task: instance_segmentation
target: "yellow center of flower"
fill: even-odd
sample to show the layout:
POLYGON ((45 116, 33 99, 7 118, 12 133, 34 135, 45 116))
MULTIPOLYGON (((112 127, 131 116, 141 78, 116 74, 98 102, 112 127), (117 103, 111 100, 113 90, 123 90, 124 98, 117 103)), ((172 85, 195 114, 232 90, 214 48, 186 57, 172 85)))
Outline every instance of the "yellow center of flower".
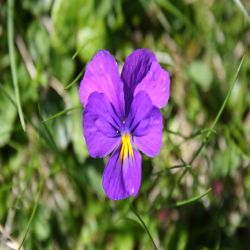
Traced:
POLYGON ((120 154, 120 159, 122 160, 126 160, 128 156, 131 157, 133 157, 133 150, 130 139, 130 135, 128 134, 123 134, 122 137, 121 147, 120 154))

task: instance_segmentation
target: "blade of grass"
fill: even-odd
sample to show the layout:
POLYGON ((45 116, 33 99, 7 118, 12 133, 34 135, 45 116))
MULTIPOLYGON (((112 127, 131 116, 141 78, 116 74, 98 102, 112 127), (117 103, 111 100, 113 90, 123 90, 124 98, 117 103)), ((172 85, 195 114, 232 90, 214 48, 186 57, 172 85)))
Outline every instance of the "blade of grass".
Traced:
POLYGON ((41 128, 42 129, 38 130, 40 134, 41 136, 42 134, 42 138, 46 138, 46 139, 49 143, 49 144, 56 155, 57 155, 58 159, 61 159, 61 155, 59 150, 54 139, 52 134, 46 124, 47 123, 42 122, 43 121, 41 113, 40 105, 38 105, 38 116, 41 122, 41 128))
POLYGON ((65 85, 64 90, 66 90, 72 86, 76 83, 77 83, 80 78, 81 78, 83 74, 84 70, 83 71, 83 72, 80 72, 73 81, 66 86, 65 85))
POLYGON ((61 111, 43 120, 43 123, 47 122, 63 115, 73 110, 81 108, 80 104, 79 106, 72 107, 61 111))
POLYGON ((186 138, 186 136, 177 131, 173 131, 169 129, 166 129, 166 132, 170 134, 172 134, 178 136, 182 138, 186 138))
MULTIPOLYGON (((30 121, 31 125, 37 130, 43 140, 45 140, 47 145, 50 145, 51 148, 54 152, 60 162, 61 162, 61 166, 56 168, 55 169, 51 169, 50 172, 49 176, 51 176, 61 170, 61 167, 62 166, 64 170, 65 168, 68 173, 70 172, 65 166, 65 164, 61 154, 55 142, 51 133, 45 123, 42 122, 42 119, 40 107, 38 104, 38 116, 41 123, 40 124, 43 129, 44 130, 42 130, 30 121)), ((45 181, 45 177, 40 180, 39 185, 39 186, 36 198, 30 217, 24 233, 24 235, 19 246, 18 250, 20 250, 26 239, 31 227, 34 218, 36 213, 41 195, 44 187, 45 181)))
POLYGON ((206 129, 202 129, 196 132, 191 134, 191 135, 186 137, 186 140, 188 140, 200 135, 203 135, 209 132, 216 134, 216 131, 214 129, 208 128, 204 128, 206 129))
POLYGON ((188 167, 184 168, 183 172, 182 172, 177 181, 175 181, 175 183, 170 190, 168 196, 168 198, 169 200, 172 195, 173 191, 177 185, 178 187, 182 179, 191 168, 194 161, 200 153, 205 145, 207 144, 208 140, 212 133, 216 133, 215 128, 218 121, 228 101, 234 86, 237 80, 238 76, 240 70, 244 60, 244 56, 243 56, 236 71, 235 76, 231 85, 223 102, 213 122, 211 126, 208 130, 206 135, 204 139, 197 150, 196 150, 188 165, 188 167))
MULTIPOLYGON (((190 160, 189 164, 191 167, 194 161, 198 156, 204 147, 207 143, 209 138, 215 129, 217 123, 220 118, 231 95, 233 88, 234 87, 238 77, 239 72, 242 66, 244 60, 244 56, 243 56, 238 66, 232 83, 222 104, 213 122, 204 139, 199 147, 195 152, 193 155, 192 159, 190 160)), ((178 184, 180 183, 182 178, 184 177, 188 170, 188 168, 185 168, 182 174, 179 178, 177 182, 178 184)))
POLYGON ((78 54, 79 54, 81 50, 85 48, 89 43, 97 39, 98 39, 102 38, 99 36, 95 36, 91 38, 87 41, 76 51, 72 57, 72 59, 75 59, 78 54))
MULTIPOLYGON (((198 136, 202 136, 210 130, 212 129, 208 128, 204 128, 206 129, 201 129, 195 132, 194 132, 187 136, 183 135, 180 133, 175 131, 167 130, 168 133, 181 137, 183 140, 180 142, 176 144, 173 144, 173 146, 170 150, 170 152, 175 151, 177 149, 182 145, 190 140, 191 140, 196 137, 198 136)), ((216 134, 216 132, 217 131, 213 130, 211 132, 216 134)))
POLYGON ((32 223, 36 212, 38 207, 38 205, 42 192, 44 185, 44 180, 45 182, 44 177, 41 181, 40 179, 39 187, 35 202, 33 207, 32 212, 27 225, 25 231, 24 235, 18 248, 18 250, 20 250, 25 241, 30 229, 32 223))
POLYGON ((142 6, 146 12, 150 9, 154 9, 157 18, 159 22, 165 30, 167 32, 169 32, 171 29, 171 27, 166 17, 159 6, 153 1, 141 0, 140 1, 142 6))
POLYGON ((177 164, 179 165, 174 165, 170 167, 167 167, 167 168, 157 172, 151 174, 153 175, 151 176, 164 174, 168 172, 169 172, 169 171, 174 169, 185 168, 190 167, 190 165, 186 164, 177 164))
POLYGON ((248 23, 250 23, 250 17, 247 11, 244 6, 240 0, 234 0, 235 3, 240 10, 243 14, 248 23))
POLYGON ((21 125, 24 131, 26 130, 26 127, 24 118, 21 104, 20 97, 18 82, 16 68, 15 60, 14 43, 14 27, 13 23, 14 15, 14 0, 8 0, 8 22, 7 26, 8 40, 9 56, 10 60, 12 77, 14 88, 15 93, 16 101, 17 108, 21 125))
POLYGON ((139 214, 133 206, 130 206, 130 207, 132 211, 136 216, 140 222, 147 233, 154 247, 154 249, 158 250, 158 249, 153 239, 153 238, 146 225, 139 214))
POLYGON ((171 1, 161 0, 154 0, 154 2, 169 12, 173 15, 175 16, 182 21, 191 32, 196 36, 198 36, 198 33, 194 26, 188 18, 177 8, 176 7, 174 3, 171 3, 171 1))
MULTIPOLYGON (((57 146, 55 139, 54 140, 53 135, 49 128, 45 122, 42 122, 43 120, 41 112, 40 105, 38 105, 38 117, 40 121, 40 126, 36 127, 34 124, 34 126, 39 133, 40 137, 45 141, 47 145, 49 145, 51 149, 56 156, 60 164, 59 168, 58 165, 55 169, 51 169, 50 175, 54 175, 55 174, 59 171, 64 170, 68 176, 70 180, 73 183, 74 187, 79 188, 75 185, 75 179, 79 177, 76 172, 73 171, 73 169, 67 167, 66 159, 64 155, 57 146)), ((78 188, 76 191, 77 192, 79 192, 78 188)))
POLYGON ((213 122, 211 126, 209 131, 208 131, 206 136, 202 143, 198 149, 193 156, 189 164, 192 165, 192 164, 203 148, 206 144, 208 140, 212 133, 212 131, 215 131, 215 128, 217 123, 221 116, 230 97, 234 86, 237 80, 239 72, 242 66, 244 60, 244 56, 243 56, 237 69, 236 72, 233 82, 230 87, 224 100, 213 122))
POLYGON ((200 195, 195 196, 189 199, 182 201, 174 203, 176 204, 170 205, 171 209, 173 207, 180 207, 186 205, 190 205, 188 204, 194 203, 194 202, 199 200, 208 194, 212 189, 210 187, 206 192, 200 195))
POLYGON ((210 129, 212 128, 204 128, 206 129, 201 129, 196 132, 195 132, 190 135, 186 136, 177 131, 173 131, 169 129, 166 129, 167 132, 174 135, 178 136, 186 140, 192 139, 192 138, 203 134, 208 132, 209 131, 212 130, 210 131, 214 133, 217 133, 215 132, 217 131, 213 130, 210 129))
POLYGON ((17 107, 17 106, 15 102, 8 92, 4 89, 3 85, 0 83, 0 87, 3 93, 6 97, 12 104, 16 109, 17 107))

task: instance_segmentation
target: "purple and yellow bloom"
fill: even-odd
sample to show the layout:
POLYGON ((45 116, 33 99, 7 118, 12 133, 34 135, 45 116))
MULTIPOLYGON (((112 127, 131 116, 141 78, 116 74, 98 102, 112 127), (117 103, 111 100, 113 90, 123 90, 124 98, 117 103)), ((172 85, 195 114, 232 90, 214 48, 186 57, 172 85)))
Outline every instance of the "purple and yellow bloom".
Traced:
POLYGON ((141 183, 141 172, 142 158, 139 150, 150 157, 154 157, 159 153, 162 142, 162 117, 160 109, 166 105, 168 101, 170 93, 170 78, 168 72, 162 69, 155 56, 152 52, 146 49, 137 49, 126 58, 122 71, 121 76, 119 75, 118 66, 115 60, 109 52, 104 50, 99 51, 87 65, 85 74, 81 82, 79 92, 81 102, 84 106, 83 119, 83 124, 84 134, 89 154, 93 157, 105 157, 110 154, 112 154, 104 170, 102 181, 103 188, 107 196, 113 200, 119 200, 124 199, 130 196, 136 196, 139 190, 141 183))

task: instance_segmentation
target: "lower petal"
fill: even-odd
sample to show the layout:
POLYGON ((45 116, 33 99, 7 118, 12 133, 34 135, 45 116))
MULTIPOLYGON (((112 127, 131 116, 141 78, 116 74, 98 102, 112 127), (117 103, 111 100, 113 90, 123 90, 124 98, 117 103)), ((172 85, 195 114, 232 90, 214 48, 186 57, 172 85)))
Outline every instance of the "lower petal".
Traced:
POLYGON ((125 160, 120 159, 120 146, 113 154, 109 160, 105 168, 102 181, 103 188, 106 194, 110 199, 115 200, 121 200, 129 197, 130 196, 136 196, 139 190, 141 181, 141 156, 135 149, 134 152, 133 157, 129 157, 125 160))
POLYGON ((130 195, 135 196, 136 196, 139 190, 141 183, 141 169, 142 159, 140 153, 136 150, 134 148, 133 153, 133 157, 128 157, 123 163, 123 175, 125 186, 125 188, 130 195))
POLYGON ((122 162, 119 158, 120 152, 120 148, 119 148, 115 150, 115 151, 112 155, 107 164, 104 171, 102 181, 103 188, 106 194, 110 199, 115 200, 120 200, 129 197, 129 194, 125 188, 123 176, 122 171, 122 162))

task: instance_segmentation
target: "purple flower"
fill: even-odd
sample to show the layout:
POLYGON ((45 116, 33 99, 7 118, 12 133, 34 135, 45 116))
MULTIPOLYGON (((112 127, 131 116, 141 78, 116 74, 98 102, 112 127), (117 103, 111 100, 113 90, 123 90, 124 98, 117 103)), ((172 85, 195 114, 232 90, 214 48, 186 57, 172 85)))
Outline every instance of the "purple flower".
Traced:
POLYGON ((153 53, 146 49, 137 49, 132 54, 127 57, 120 77, 117 64, 115 60, 109 52, 104 50, 99 51, 88 64, 86 70, 85 74, 81 82, 79 92, 81 102, 85 108, 83 114, 83 122, 84 134, 89 153, 93 157, 104 157, 111 154, 111 156, 104 171, 102 182, 103 188, 106 194, 110 199, 117 200, 124 199, 130 196, 136 196, 139 190, 141 183, 141 166, 142 160, 139 150, 150 157, 154 157, 159 153, 162 142, 162 116, 160 112, 160 108, 164 107, 168 102, 170 91, 170 78, 168 72, 162 69, 153 53))

